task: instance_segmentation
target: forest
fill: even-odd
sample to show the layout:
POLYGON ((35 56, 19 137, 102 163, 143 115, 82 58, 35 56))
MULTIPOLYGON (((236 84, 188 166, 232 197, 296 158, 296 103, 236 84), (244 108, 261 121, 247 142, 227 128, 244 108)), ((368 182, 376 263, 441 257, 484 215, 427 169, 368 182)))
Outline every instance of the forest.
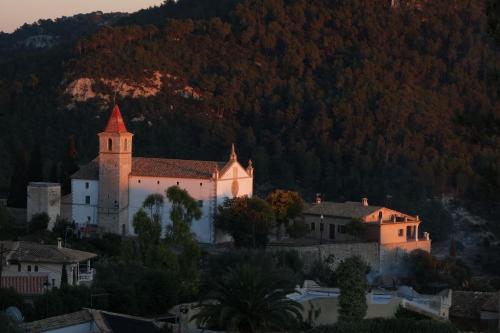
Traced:
MULTIPOLYGON (((161 91, 155 96, 144 98, 116 96, 130 131, 134 133, 134 155, 226 161, 231 143, 236 143, 239 159, 244 164, 252 158, 257 192, 264 194, 277 187, 298 190, 308 202, 319 192, 328 200, 355 200, 367 196, 372 203, 417 209, 428 199, 445 194, 474 201, 493 202, 500 198, 500 122, 498 46, 489 34, 484 2, 472 0, 434 1, 402 1, 393 8, 390 3, 372 0, 335 1, 329 0, 179 0, 122 17, 98 29, 64 41, 49 49, 0 53, 0 148, 4 156, 0 161, 0 188, 9 189, 9 180, 20 154, 28 155, 35 145, 40 145, 46 179, 53 167, 61 169, 69 136, 75 137, 79 164, 86 163, 97 154, 97 134, 103 127, 113 103, 96 98, 75 103, 64 92, 68 82, 80 78, 141 80, 154 70, 164 74, 161 91), (187 98, 175 93, 177 88, 189 85, 200 93, 201 98, 187 98), (169 84, 166 74, 180 78, 176 84, 169 84)), ((52 31, 64 30, 64 23, 54 21, 52 31)), ((96 85, 94 90, 112 94, 108 87, 96 85)))

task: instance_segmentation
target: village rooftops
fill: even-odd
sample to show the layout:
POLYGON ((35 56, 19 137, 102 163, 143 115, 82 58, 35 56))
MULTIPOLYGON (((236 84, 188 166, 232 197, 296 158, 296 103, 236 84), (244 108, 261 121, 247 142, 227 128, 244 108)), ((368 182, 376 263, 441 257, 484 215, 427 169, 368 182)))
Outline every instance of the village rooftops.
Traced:
POLYGON ((150 319, 105 311, 90 309, 84 309, 80 311, 44 319, 24 324, 23 327, 24 331, 30 333, 39 333, 51 330, 62 330, 66 328, 69 330, 71 327, 87 323, 93 326, 93 330, 87 330, 84 332, 119 333, 134 333, 138 332, 145 333, 157 333, 163 324, 150 319))
MULTIPOLYGON (((192 178, 211 179, 215 170, 223 170, 227 162, 190 160, 155 158, 133 157, 132 162, 132 167, 131 176, 154 177, 181 178, 192 178)), ((72 175, 72 179, 78 179, 99 180, 99 164, 98 157, 72 175)))
POLYGON ((97 257, 97 255, 93 253, 66 248, 58 245, 49 245, 32 242, 22 241, 16 242, 4 242, 5 247, 9 250, 6 259, 11 262, 23 262, 58 263, 62 264, 67 263, 76 263, 88 260, 97 257))

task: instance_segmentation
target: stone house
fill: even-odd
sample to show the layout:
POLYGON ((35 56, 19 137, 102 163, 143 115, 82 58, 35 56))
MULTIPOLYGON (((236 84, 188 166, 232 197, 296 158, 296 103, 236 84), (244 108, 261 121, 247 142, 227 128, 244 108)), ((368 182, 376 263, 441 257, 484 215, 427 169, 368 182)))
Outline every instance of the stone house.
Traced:
POLYGON ((2 287, 12 287, 25 296, 32 296, 43 293, 47 289, 55 287, 59 288, 61 284, 61 280, 63 269, 66 269, 69 285, 90 284, 93 280, 96 271, 92 268, 91 262, 97 255, 93 253, 66 248, 62 246, 62 242, 59 240, 57 245, 48 245, 25 241, 7 242, 2 242, 7 251, 3 258, 2 287))

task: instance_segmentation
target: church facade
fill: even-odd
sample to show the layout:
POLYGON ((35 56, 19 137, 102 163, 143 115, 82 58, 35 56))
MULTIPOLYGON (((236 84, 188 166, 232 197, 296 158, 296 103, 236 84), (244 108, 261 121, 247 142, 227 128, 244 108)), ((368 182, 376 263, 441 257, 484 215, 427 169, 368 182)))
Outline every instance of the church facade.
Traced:
MULTIPOLYGON (((133 217, 149 194, 165 194, 166 189, 172 186, 178 186, 186 191, 197 201, 202 213, 202 219, 192 222, 192 230, 199 242, 214 243, 222 236, 217 234, 214 225, 214 220, 217 209, 226 199, 241 196, 253 196, 253 168, 250 160, 245 168, 239 162, 233 144, 228 161, 207 161, 133 157, 133 134, 127 130, 119 108, 115 106, 103 132, 99 133, 99 156, 76 172, 72 177, 72 219, 81 227, 96 226, 101 231, 134 236, 133 217)), ((163 229, 171 222, 169 216, 171 207, 166 197, 162 213, 163 229)))

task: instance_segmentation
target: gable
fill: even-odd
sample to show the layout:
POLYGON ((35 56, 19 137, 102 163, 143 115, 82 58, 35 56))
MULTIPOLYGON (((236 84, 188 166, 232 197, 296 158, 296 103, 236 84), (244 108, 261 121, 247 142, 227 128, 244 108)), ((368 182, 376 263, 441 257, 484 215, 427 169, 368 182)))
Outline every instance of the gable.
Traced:
POLYGON ((219 179, 224 180, 228 180, 238 178, 246 178, 250 177, 246 170, 244 169, 238 161, 230 161, 225 165, 223 169, 219 171, 219 179))

